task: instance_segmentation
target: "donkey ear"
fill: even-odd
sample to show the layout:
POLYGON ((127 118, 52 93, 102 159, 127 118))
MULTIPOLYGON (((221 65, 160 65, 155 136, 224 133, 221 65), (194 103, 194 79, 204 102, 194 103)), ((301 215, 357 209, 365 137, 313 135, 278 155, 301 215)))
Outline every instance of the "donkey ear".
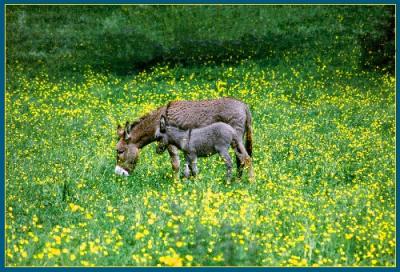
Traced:
POLYGON ((123 137, 124 133, 124 129, 122 128, 120 124, 118 124, 117 130, 117 134, 119 137, 123 137))
POLYGON ((125 140, 129 140, 130 138, 130 129, 131 127, 128 120, 125 124, 125 128, 124 130, 125 136, 125 140))
POLYGON ((126 131, 128 131, 130 127, 129 122, 130 121, 126 121, 125 126, 124 127, 126 131))
POLYGON ((164 115, 162 115, 160 119, 160 132, 164 133, 166 130, 166 119, 164 115))

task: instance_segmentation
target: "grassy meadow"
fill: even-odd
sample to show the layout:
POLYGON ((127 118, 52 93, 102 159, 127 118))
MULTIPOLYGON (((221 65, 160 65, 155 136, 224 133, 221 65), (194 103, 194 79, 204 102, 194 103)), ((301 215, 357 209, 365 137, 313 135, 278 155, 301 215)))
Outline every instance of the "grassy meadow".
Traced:
POLYGON ((83 71, 54 77, 48 70, 29 71, 24 63, 16 62, 9 65, 5 92, 6 136, 6 266, 395 266, 395 77, 385 71, 360 69, 356 56, 360 56, 360 48, 351 46, 341 51, 319 49, 313 53, 299 49, 283 50, 266 58, 244 58, 221 63, 207 60, 191 65, 159 64, 132 74, 122 75, 86 67, 83 71), (173 180, 168 154, 156 155, 154 143, 143 148, 135 171, 129 178, 114 175, 117 141, 116 126, 128 120, 132 121, 172 100, 192 100, 225 97, 234 97, 248 104, 253 116, 253 160, 256 179, 251 184, 245 179, 226 184, 224 162, 217 156, 199 159, 199 176, 190 180, 173 180))

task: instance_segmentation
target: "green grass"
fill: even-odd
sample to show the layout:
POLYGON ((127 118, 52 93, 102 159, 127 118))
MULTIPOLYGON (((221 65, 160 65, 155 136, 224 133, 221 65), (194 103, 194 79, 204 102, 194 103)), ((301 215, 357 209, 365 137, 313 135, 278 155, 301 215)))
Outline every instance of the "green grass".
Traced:
POLYGON ((14 66, 7 85, 6 105, 6 265, 73 266, 100 265, 104 266, 209 265, 292 266, 300 265, 395 266, 395 103, 395 77, 378 73, 361 71, 350 64, 339 66, 324 58, 304 58, 300 54, 296 56, 289 54, 272 64, 247 60, 227 65, 206 65, 189 68, 160 66, 133 76, 121 77, 87 71, 83 74, 56 80, 43 73, 28 78, 22 66, 14 66), (199 160, 200 176, 189 181, 173 182, 168 154, 156 155, 154 143, 144 148, 134 175, 126 178, 114 176, 116 133, 116 124, 131 121, 171 100, 212 98, 231 96, 247 102, 253 115, 255 182, 250 184, 245 180, 227 185, 224 181, 225 167, 219 156, 199 160))

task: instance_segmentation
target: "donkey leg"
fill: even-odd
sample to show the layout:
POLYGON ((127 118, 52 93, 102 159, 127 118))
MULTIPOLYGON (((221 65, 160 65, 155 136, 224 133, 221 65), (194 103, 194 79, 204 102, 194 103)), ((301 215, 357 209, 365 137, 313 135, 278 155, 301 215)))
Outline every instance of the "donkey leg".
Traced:
POLYGON ((179 179, 179 174, 180 162, 179 157, 178 148, 173 145, 168 145, 167 149, 171 159, 172 168, 174 172, 174 179, 179 179))
POLYGON ((227 149, 224 149, 219 152, 220 154, 223 158, 225 162, 227 169, 227 182, 230 182, 232 177, 232 162, 231 158, 227 149))
POLYGON ((239 138, 234 138, 232 141, 231 146, 234 150, 235 151, 235 155, 237 170, 237 175, 240 179, 243 173, 244 163, 244 161, 246 155, 248 156, 246 151, 242 149, 243 145, 239 138))
POLYGON ((232 144, 232 146, 234 149, 236 156, 236 158, 239 158, 241 162, 242 167, 248 167, 249 181, 253 181, 254 179, 254 171, 251 158, 248 154, 243 144, 239 139, 237 144, 232 144))
POLYGON ((235 157, 237 169, 237 175, 240 179, 243 173, 243 166, 239 157, 239 155, 238 157, 235 153, 235 157))
MULTIPOLYGON (((237 175, 240 179, 242 177, 244 165, 243 163, 243 159, 245 155, 240 146, 241 145, 243 146, 242 140, 245 132, 245 128, 240 125, 235 127, 234 127, 236 134, 234 137, 234 141, 236 141, 235 145, 238 150, 239 148, 239 154, 240 152, 241 156, 237 153, 235 151, 235 155, 237 170, 237 175)), ((246 121, 242 120, 241 124, 246 123, 244 122, 246 121)))

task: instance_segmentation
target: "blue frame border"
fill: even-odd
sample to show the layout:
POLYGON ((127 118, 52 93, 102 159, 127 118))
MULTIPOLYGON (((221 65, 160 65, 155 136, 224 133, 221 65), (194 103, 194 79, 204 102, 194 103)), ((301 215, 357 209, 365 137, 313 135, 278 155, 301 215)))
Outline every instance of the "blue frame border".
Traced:
POLYGON ((300 0, 248 0, 250 1, 242 0, 118 0, 114 1, 104 0, 36 0, 4 0, 5 4, 111 4, 179 4, 249 4, 304 4, 350 4, 375 4, 379 5, 386 4, 396 4, 397 0, 347 0, 300 0))
POLYGON ((4 155, 0 157, 1 169, 0 171, 2 172, 1 179, 0 194, 4 200, 0 206, 0 212, 2 216, 0 216, 0 232, 1 236, 0 251, 4 254, 0 254, 0 256, 4 256, 1 260, 1 266, 4 267, 5 257, 5 9, 5 5, 2 5, 0 10, 2 18, 4 18, 1 24, 1 32, 4 34, 0 36, 0 40, 3 48, 0 59, 2 64, 0 69, 3 76, 1 78, 1 83, 2 89, 1 87, 2 98, 0 104, 3 110, 1 113, 1 130, 0 134, 1 142, 0 152, 4 155))

